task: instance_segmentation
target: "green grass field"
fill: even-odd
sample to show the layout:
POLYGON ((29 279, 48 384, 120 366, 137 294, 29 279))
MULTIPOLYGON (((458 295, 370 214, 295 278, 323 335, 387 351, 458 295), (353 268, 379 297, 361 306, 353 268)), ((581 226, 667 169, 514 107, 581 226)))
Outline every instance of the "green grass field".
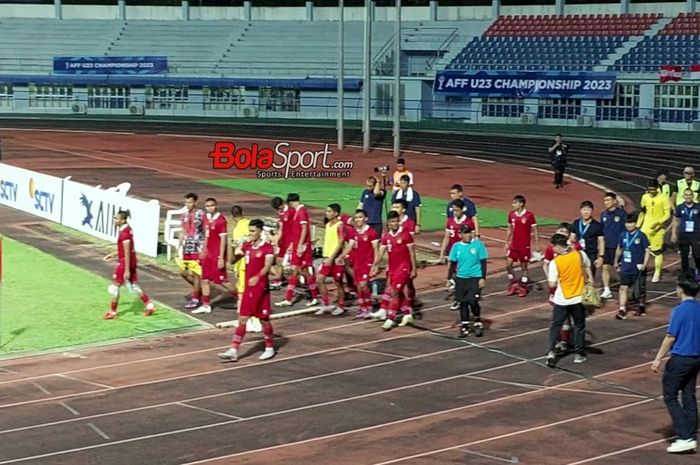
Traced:
MULTIPOLYGON (((219 179, 201 181, 215 186, 258 194, 270 197, 279 196, 283 198, 290 192, 298 192, 301 196, 302 203, 309 206, 320 208, 324 208, 330 203, 336 202, 340 204, 344 213, 355 212, 362 186, 323 180, 298 180, 294 179, 276 180, 246 179, 219 179)), ((443 230, 445 223, 445 212, 447 201, 444 199, 422 196, 422 225, 424 231, 432 231, 443 230)), ((507 227, 507 211, 483 207, 478 207, 478 215, 481 228, 507 227)), ((538 225, 557 225, 559 220, 546 217, 537 217, 538 225)))
POLYGON ((158 333, 197 328, 201 325, 192 318, 156 302, 157 312, 151 317, 143 317, 143 303, 122 287, 118 319, 110 321, 102 320, 102 315, 109 309, 109 297, 107 293, 108 277, 101 277, 44 253, 37 249, 5 237, 3 241, 3 280, 0 286, 0 356, 23 352, 33 352, 120 340, 158 333))

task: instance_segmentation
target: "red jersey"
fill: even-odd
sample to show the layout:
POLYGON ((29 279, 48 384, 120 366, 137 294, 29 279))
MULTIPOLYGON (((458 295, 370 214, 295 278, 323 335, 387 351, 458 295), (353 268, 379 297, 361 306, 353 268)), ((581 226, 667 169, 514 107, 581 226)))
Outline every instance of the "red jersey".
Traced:
POLYGON ((291 206, 285 205, 282 210, 279 214, 280 234, 280 244, 287 244, 291 243, 292 238, 293 234, 292 220, 294 219, 295 211, 291 206))
POLYGON ((509 212, 508 221, 512 228, 512 233, 511 242, 509 245, 512 250, 522 250, 529 249, 531 244, 531 230, 533 226, 536 226, 536 220, 534 214, 524 209, 523 212, 519 215, 514 211, 509 212))
POLYGON ((412 270, 411 259, 411 246, 414 242, 412 234, 400 228, 395 232, 387 232, 383 234, 381 241, 381 245, 385 246, 388 253, 388 268, 394 273, 398 271, 405 270, 412 270))
POLYGON ((365 225, 363 230, 356 230, 353 239, 354 262, 359 265, 363 265, 365 264, 369 265, 373 264, 375 257, 374 248, 374 244, 378 239, 376 231, 368 225, 365 225))
MULTIPOLYGON (((556 252, 555 252, 552 244, 549 244, 545 250, 544 255, 544 260, 548 261, 552 261, 557 256, 556 252)), ((571 245, 572 246, 574 250, 580 251, 581 250, 581 246, 578 241, 569 241, 569 245, 571 245)))
MULTIPOLYGON (((258 275, 264 269, 267 257, 274 256, 274 250, 272 245, 268 242, 260 240, 256 246, 252 242, 248 241, 243 244, 241 248, 244 255, 245 265, 245 273, 247 279, 255 275, 258 275)), ((268 283, 268 275, 266 274, 260 278, 256 287, 266 287, 268 283)), ((247 281, 246 283, 246 288, 248 288, 247 281)))
POLYGON ((121 227, 118 234, 117 245, 118 255, 118 259, 120 264, 125 264, 125 260, 124 241, 130 241, 130 268, 133 269, 135 268, 137 263, 134 240, 133 239, 133 230, 128 224, 121 227))
POLYGON ((206 242, 207 254, 207 259, 222 258, 226 259, 226 248, 224 251, 224 255, 220 258, 221 236, 223 234, 227 234, 227 222, 224 216, 217 212, 213 218, 210 218, 208 214, 205 216, 204 223, 204 227, 207 232, 208 238, 206 242))
POLYGON ((415 221, 410 218, 406 215, 404 215, 403 219, 400 220, 400 229, 402 229, 408 233, 412 234, 411 235, 415 234, 416 226, 416 225, 415 221))
POLYGON ((302 225, 307 224, 307 231, 305 243, 308 250, 311 246, 311 231, 308 210, 304 205, 300 205, 294 210, 295 212, 292 222, 292 234, 291 241, 295 248, 299 245, 302 231, 302 225))
POLYGON ((447 248, 447 251, 449 251, 453 245, 461 240, 461 235, 460 231, 462 226, 466 224, 470 226, 473 231, 474 227, 473 220, 469 218, 465 215, 462 215, 460 221, 453 217, 447 219, 445 228, 449 236, 447 248))

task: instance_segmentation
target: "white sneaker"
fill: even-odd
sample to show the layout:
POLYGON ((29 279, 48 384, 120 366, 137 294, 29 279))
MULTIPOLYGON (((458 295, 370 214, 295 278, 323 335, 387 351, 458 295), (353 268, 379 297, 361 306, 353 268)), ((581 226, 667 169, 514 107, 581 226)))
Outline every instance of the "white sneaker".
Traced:
POLYGON ((274 349, 275 348, 266 348, 263 353, 259 356, 259 360, 266 360, 270 359, 274 357, 276 353, 274 349))
POLYGON ((319 303, 318 299, 313 299, 305 305, 308 307, 310 307, 318 305, 319 303))
POLYGON ((652 278, 652 283, 656 283, 660 282, 660 274, 659 272, 655 272, 652 278))
POLYGON ((402 317, 401 321, 398 326, 400 327, 404 327, 414 322, 414 318, 411 314, 407 314, 402 317))
POLYGON ((383 309, 380 309, 375 312, 373 312, 369 315, 373 318, 371 319, 386 320, 387 316, 387 312, 383 309))
POLYGON ((331 312, 332 315, 335 316, 339 316, 345 313, 345 309, 341 307, 337 307, 337 305, 331 312))
POLYGON ((246 331, 255 333, 259 333, 262 332, 262 325, 259 319, 254 317, 252 317, 247 320, 246 325, 246 331))
POLYGON ((280 307, 287 307, 292 306, 292 302, 291 302, 287 300, 285 300, 275 303, 275 306, 280 307))
POLYGON ((603 292, 601 294, 601 298, 606 299, 610 299, 614 296, 609 288, 605 288, 603 292))
POLYGON ((198 308, 192 311, 191 313, 194 314, 208 314, 212 312, 211 306, 207 305, 205 306, 203 305, 198 308))
POLYGON ((460 307, 460 303, 457 301, 456 301, 451 304, 450 309, 451 311, 455 311, 459 309, 460 307))
POLYGON ((387 331, 391 330, 394 325, 394 321, 392 320, 388 320, 388 318, 382 326, 382 328, 386 331, 387 331))
POLYGON ((220 353, 219 352, 218 357, 224 360, 230 361, 234 361, 234 362, 238 360, 238 355, 237 350, 233 348, 229 348, 226 352, 220 353))
POLYGON ((323 315, 326 313, 332 312, 334 310, 335 306, 331 305, 325 306, 327 305, 323 305, 320 309, 315 312, 314 315, 319 316, 323 315))
POLYGON ((667 449, 667 452, 672 453, 678 453, 687 452, 695 450, 697 446, 697 442, 695 440, 689 439, 686 440, 678 439, 671 444, 667 449))

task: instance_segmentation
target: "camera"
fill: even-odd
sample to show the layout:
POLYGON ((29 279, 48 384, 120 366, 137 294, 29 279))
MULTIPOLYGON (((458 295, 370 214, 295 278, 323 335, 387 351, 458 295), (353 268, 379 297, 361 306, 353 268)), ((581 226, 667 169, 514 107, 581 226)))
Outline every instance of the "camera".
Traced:
POLYGON ((387 165, 385 165, 383 166, 375 167, 374 170, 375 173, 386 173, 391 168, 387 165))

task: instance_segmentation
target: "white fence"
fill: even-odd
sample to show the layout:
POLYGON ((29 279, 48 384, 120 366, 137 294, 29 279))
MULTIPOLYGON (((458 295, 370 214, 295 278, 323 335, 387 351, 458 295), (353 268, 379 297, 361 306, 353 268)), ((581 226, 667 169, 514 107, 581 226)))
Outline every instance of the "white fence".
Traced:
POLYGON ((104 189, 99 186, 95 187, 73 181, 68 178, 63 179, 0 163, 0 204, 37 216, 47 219, 106 241, 116 243, 117 233, 113 218, 119 210, 129 210, 131 214, 130 223, 134 231, 135 239, 135 251, 153 257, 157 256, 160 216, 160 205, 157 200, 143 201, 127 195, 128 187, 104 189))

